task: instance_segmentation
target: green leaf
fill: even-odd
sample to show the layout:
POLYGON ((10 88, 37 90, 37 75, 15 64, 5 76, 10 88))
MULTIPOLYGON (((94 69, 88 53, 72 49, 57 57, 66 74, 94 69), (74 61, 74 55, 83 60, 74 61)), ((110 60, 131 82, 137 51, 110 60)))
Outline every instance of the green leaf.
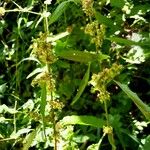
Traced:
POLYGON ((0 93, 3 94, 6 90, 6 84, 8 83, 3 83, 5 84, 0 85, 0 93))
POLYGON ((87 115, 83 116, 79 116, 73 115, 71 116, 67 116, 62 119, 61 122, 63 125, 75 125, 77 124, 82 125, 91 126, 99 128, 101 128, 105 125, 105 121, 102 119, 92 116, 85 116, 87 115))
POLYGON ((150 135, 146 137, 146 139, 145 143, 143 147, 143 150, 149 150, 150 148, 150 135))
POLYGON ((140 42, 136 42, 134 41, 121 38, 117 37, 108 37, 110 38, 105 38, 107 39, 114 42, 121 44, 128 45, 128 46, 131 45, 129 46, 134 45, 141 45, 141 43, 140 42))
POLYGON ((36 130, 33 130, 28 136, 27 134, 27 138, 25 144, 23 146, 22 150, 28 150, 32 143, 36 135, 36 130))
POLYGON ((74 61, 84 63, 88 63, 96 60, 100 60, 101 61, 105 59, 108 59, 109 57, 108 55, 100 54, 93 53, 82 51, 72 50, 64 51, 66 50, 61 50, 61 51, 56 49, 55 52, 55 54, 59 57, 61 57, 65 59, 74 61))
POLYGON ((116 148, 114 140, 113 134, 108 134, 108 138, 110 145, 111 143, 112 149, 112 150, 116 150, 116 148))
POLYGON ((144 103, 142 101, 137 95, 137 94, 131 91, 127 85, 123 84, 122 84, 119 82, 115 81, 122 90, 127 94, 130 99, 131 97, 131 99, 136 105, 146 118, 150 121, 150 107, 144 103))
POLYGON ((17 65, 20 65, 22 62, 30 60, 30 61, 34 61, 41 65, 41 62, 37 59, 34 57, 27 57, 29 58, 25 58, 20 61, 17 65))
POLYGON ((111 19, 106 17, 107 16, 104 16, 100 13, 96 11, 95 12, 95 16, 99 23, 102 24, 106 25, 108 27, 114 30, 118 30, 120 28, 116 25, 114 25, 114 23, 111 19))
POLYGON ((43 68, 37 68, 31 72, 26 78, 27 79, 28 79, 38 73, 41 73, 43 70, 43 68))
POLYGON ((123 0, 110 0, 111 6, 113 6, 121 8, 125 5, 125 1, 123 0))
POLYGON ((80 97, 82 94, 84 90, 88 83, 90 72, 90 63, 88 67, 88 68, 80 84, 78 91, 71 104, 72 105, 77 102, 80 97))
POLYGON ((61 3, 57 6, 57 7, 53 13, 50 17, 49 22, 49 24, 51 24, 58 20, 58 19, 65 11, 68 6, 70 1, 65 1, 61 3))

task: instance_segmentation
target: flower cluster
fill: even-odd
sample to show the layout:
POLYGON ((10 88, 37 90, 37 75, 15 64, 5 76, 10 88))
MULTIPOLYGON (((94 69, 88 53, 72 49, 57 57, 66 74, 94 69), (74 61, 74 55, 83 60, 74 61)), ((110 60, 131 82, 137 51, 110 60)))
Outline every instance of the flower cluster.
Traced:
POLYGON ((93 92, 97 91, 99 92, 98 96, 101 102, 103 102, 110 99, 110 93, 108 92, 106 87, 108 83, 112 80, 113 80, 113 78, 119 74, 120 74, 121 70, 122 70, 122 66, 115 63, 114 63, 111 68, 107 69, 109 68, 106 68, 101 72, 97 74, 93 74, 92 79, 90 82, 90 84, 94 85, 93 86, 92 90, 93 92))
POLYGON ((93 16, 93 0, 82 0, 82 6, 83 10, 87 16, 93 16))
POLYGON ((0 7, 0 16, 6 15, 5 14, 5 9, 2 7, 0 7))
POLYGON ((92 38, 91 42, 94 43, 95 43, 96 47, 101 47, 103 43, 103 41, 105 34, 105 29, 106 29, 105 25, 101 24, 101 25, 97 22, 99 21, 94 21, 94 22, 87 24, 85 28, 85 33, 90 35, 92 38))
POLYGON ((44 83, 46 83, 47 90, 50 91, 54 91, 55 87, 55 81, 52 76, 52 74, 51 76, 48 72, 44 71, 42 72, 35 77, 32 81, 31 85, 33 86, 37 85, 40 86, 44 83))
POLYGON ((103 128, 103 132, 106 134, 112 134, 113 132, 113 128, 110 126, 104 126, 103 128))
POLYGON ((46 33, 40 33, 39 38, 33 40, 33 44, 31 46, 32 50, 33 48, 31 55, 33 55, 39 59, 42 63, 47 64, 51 64, 55 62, 56 60, 56 58, 53 51, 51 43, 47 42, 47 37, 48 37, 46 33))

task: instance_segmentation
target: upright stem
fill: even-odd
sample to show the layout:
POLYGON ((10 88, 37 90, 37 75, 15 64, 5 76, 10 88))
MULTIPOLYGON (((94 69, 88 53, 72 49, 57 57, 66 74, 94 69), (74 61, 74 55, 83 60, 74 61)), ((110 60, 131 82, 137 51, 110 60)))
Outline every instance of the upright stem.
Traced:
POLYGON ((106 118, 107 126, 109 126, 109 119, 107 107, 107 103, 108 102, 104 101, 104 106, 106 118))
POLYGON ((16 110, 17 104, 17 100, 15 101, 14 112, 15 110, 14 115, 13 123, 14 125, 14 133, 16 133, 16 110))

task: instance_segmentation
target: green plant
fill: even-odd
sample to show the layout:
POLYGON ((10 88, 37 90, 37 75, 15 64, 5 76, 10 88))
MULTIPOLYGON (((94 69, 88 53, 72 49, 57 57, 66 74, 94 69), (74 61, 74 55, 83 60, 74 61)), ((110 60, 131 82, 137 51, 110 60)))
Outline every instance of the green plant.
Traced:
MULTIPOLYGON (((28 0, 25 2, 9 0, 1 2, 0 11, 0 34, 1 38, 0 53, 0 64, 2 67, 0 71, 0 135, 1 149, 21 149, 26 150, 31 148, 36 149, 52 149, 57 150, 86 149, 90 150, 107 149, 137 149, 146 150, 149 145, 149 135, 143 130, 149 125, 150 117, 150 109, 149 105, 142 101, 136 94, 142 95, 142 92, 133 93, 130 88, 133 78, 137 76, 147 82, 149 89, 149 79, 139 73, 141 71, 140 66, 149 62, 149 20, 148 20, 150 9, 148 1, 120 0, 104 0, 100 1, 86 0, 63 0, 51 1, 52 0, 41 1, 28 0), (134 102, 138 109, 142 112, 143 116, 140 113, 132 104, 130 99, 134 102)), ((150 71, 145 68, 145 72, 149 75, 150 71)), ((144 95, 150 96, 148 92, 144 95)))

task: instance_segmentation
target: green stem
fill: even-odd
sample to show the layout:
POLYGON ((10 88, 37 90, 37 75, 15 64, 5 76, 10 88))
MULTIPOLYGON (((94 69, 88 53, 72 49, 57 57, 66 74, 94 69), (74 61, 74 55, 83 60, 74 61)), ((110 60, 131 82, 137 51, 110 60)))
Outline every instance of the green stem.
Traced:
MULTIPOLYGON (((48 17, 46 15, 44 18, 44 29, 47 34, 49 33, 48 24, 48 17)), ((45 12, 47 12, 47 3, 45 7, 45 12)))
POLYGON ((109 126, 109 120, 107 107, 107 103, 108 102, 104 101, 104 105, 105 113, 106 118, 107 126, 109 126))
POLYGON ((17 104, 17 100, 15 101, 14 112, 15 110, 14 115, 14 122, 13 120, 14 128, 14 133, 16 133, 16 110, 17 104))
POLYGON ((27 10, 28 9, 15 9, 11 10, 5 10, 5 12, 23 12, 24 14, 24 12, 33 14, 38 15, 42 16, 41 15, 41 13, 39 13, 27 10))

